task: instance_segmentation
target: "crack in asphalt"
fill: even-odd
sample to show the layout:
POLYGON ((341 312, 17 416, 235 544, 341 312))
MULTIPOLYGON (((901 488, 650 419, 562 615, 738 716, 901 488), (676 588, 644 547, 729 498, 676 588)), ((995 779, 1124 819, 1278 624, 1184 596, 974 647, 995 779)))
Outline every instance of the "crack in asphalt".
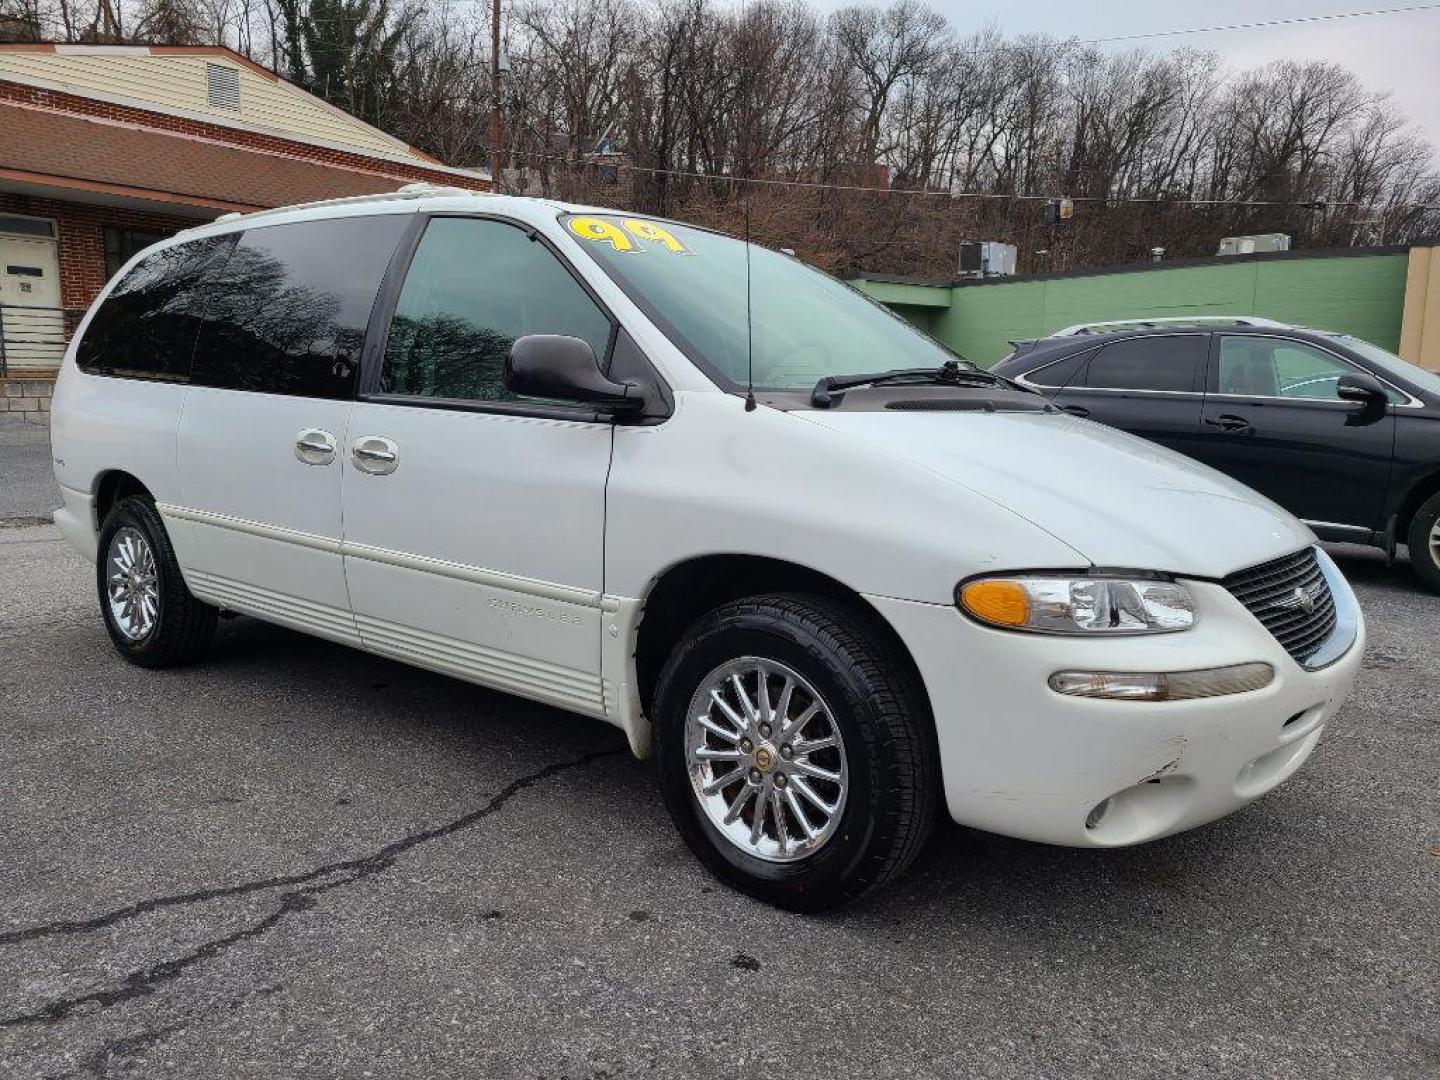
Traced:
POLYGON ((160 909, 296 885, 304 886, 282 894, 280 906, 259 921, 224 936, 207 941, 185 954, 130 973, 119 985, 79 995, 56 999, 34 1010, 0 1020, 0 1028, 60 1022, 85 1005, 97 1005, 104 1008, 153 993, 160 986, 178 978, 189 969, 210 960, 238 944, 261 937, 292 915, 315 908, 318 897, 329 891, 373 877, 391 868, 399 857, 415 847, 454 834, 500 811, 517 794, 559 773, 622 754, 623 750, 596 751, 569 761, 553 763, 509 783, 481 807, 444 824, 397 840, 366 856, 331 863, 302 874, 282 876, 183 894, 147 899, 88 920, 56 922, 11 932, 0 939, 0 945, 35 940, 60 934, 92 932, 160 909))
MULTIPOLYGON (((80 1065, 78 1072, 64 1074, 67 1078, 85 1077, 106 1080, 115 1068, 128 1069, 136 1058, 151 1047, 186 1029, 196 1020, 207 1019, 224 1010, 235 1011, 257 998, 280 992, 284 988, 283 983, 259 989, 190 1015, 174 1023, 141 1029, 106 1041, 88 1054, 80 1065)), ((62 1080, 58 1077, 51 1080, 62 1080)))

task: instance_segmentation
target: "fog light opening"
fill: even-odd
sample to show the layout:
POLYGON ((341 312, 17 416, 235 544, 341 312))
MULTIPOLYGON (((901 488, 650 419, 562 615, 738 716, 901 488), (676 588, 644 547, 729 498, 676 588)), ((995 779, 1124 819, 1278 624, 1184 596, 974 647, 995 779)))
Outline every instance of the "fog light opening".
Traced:
POLYGON ((1108 797, 1090 810, 1085 821, 1085 829, 1090 830, 1098 828, 1111 808, 1112 799, 1108 797))

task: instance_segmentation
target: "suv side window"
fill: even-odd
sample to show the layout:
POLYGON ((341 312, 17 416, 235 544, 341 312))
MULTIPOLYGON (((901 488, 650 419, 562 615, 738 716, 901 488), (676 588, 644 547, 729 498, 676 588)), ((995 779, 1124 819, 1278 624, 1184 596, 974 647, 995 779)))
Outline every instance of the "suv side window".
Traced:
POLYGON ((1083 385, 1083 380, 1080 375, 1084 365, 1095 353, 1095 349, 1086 349, 1031 371, 1025 377, 1027 381, 1037 386, 1048 388, 1059 388, 1083 385))
POLYGON ((1204 334, 1150 336, 1126 339, 1106 345, 1089 364, 1086 381, 1087 387, 1151 391, 1187 392, 1198 389, 1197 374, 1202 371, 1208 352, 1209 336, 1204 334))
MULTIPOLYGON (((1301 341, 1253 335, 1230 335, 1221 337, 1216 392, 1223 394, 1274 397, 1302 400, 1340 401, 1337 391, 1338 377, 1358 370, 1336 356, 1301 341)), ((1391 402, 1403 402, 1405 397, 1387 386, 1386 392, 1391 402)))
POLYGON ((138 262, 115 287, 95 314, 77 347, 77 366, 87 373, 176 382, 189 381, 194 347, 203 312, 200 297, 204 284, 222 267, 234 241, 234 235, 189 241, 158 251, 138 262))
POLYGON ((394 214, 317 220, 258 227, 243 233, 224 269, 207 284, 205 322, 197 345, 193 375, 194 384, 220 388, 340 400, 351 396, 367 324, 383 276, 409 217, 394 214))
POLYGON ((487 219, 439 217, 430 221, 412 259, 391 323, 381 374, 381 390, 386 393, 460 400, 517 401, 503 385, 503 369, 511 347, 519 337, 535 333, 569 335, 588 341, 603 366, 611 335, 611 321, 549 248, 515 225, 487 219))

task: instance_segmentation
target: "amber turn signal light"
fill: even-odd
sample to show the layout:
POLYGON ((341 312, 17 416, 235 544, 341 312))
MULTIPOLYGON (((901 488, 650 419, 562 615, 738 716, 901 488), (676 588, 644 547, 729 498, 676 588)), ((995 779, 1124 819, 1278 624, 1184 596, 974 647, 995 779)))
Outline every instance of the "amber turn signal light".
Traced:
POLYGON ((968 583, 961 587, 958 598, 962 607, 974 617, 996 625, 1016 627, 1025 625, 1029 618, 1029 596, 1024 586, 1016 580, 988 579, 968 583))

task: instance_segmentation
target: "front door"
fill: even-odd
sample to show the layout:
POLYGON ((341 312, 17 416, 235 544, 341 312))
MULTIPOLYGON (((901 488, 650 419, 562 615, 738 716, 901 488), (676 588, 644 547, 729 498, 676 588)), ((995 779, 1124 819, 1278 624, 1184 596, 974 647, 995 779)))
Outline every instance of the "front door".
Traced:
POLYGON ((612 427, 587 410, 516 397, 503 387, 503 369, 511 344, 526 333, 564 334, 584 339, 604 359, 612 336, 612 322, 555 253, 528 230, 498 220, 437 216, 426 225, 399 294, 378 370, 371 373, 349 419, 344 480, 344 563, 351 601, 362 641, 377 652, 578 711, 604 715, 600 655, 605 484, 611 455, 612 427))
POLYGON ((195 543, 187 577, 194 592, 206 600, 337 640, 357 643, 341 562, 341 478, 348 466, 342 447, 359 366, 361 346, 382 277, 404 229, 408 214, 318 220, 253 228, 244 232, 224 266, 204 289, 204 315, 178 431, 178 459, 184 504, 166 512, 187 522, 195 543))
MULTIPOLYGON (((58 370, 67 340, 61 301, 57 244, 53 237, 37 235, 7 235, 0 232, 0 332, 3 336, 5 367, 10 372, 58 370)), ((41 229, 54 230, 51 223, 34 218, 37 234, 41 229)), ((0 218, 0 230, 5 226, 0 218)))
MULTIPOLYGON (((1335 392, 1339 376, 1360 370, 1336 355, 1302 340, 1253 334, 1219 335, 1203 412, 1201 460, 1247 484, 1311 524, 1378 530, 1391 471, 1395 418, 1392 409, 1368 419, 1359 405, 1341 400, 1335 392)), ((1405 401, 1398 392, 1389 391, 1393 402, 1405 401)))

